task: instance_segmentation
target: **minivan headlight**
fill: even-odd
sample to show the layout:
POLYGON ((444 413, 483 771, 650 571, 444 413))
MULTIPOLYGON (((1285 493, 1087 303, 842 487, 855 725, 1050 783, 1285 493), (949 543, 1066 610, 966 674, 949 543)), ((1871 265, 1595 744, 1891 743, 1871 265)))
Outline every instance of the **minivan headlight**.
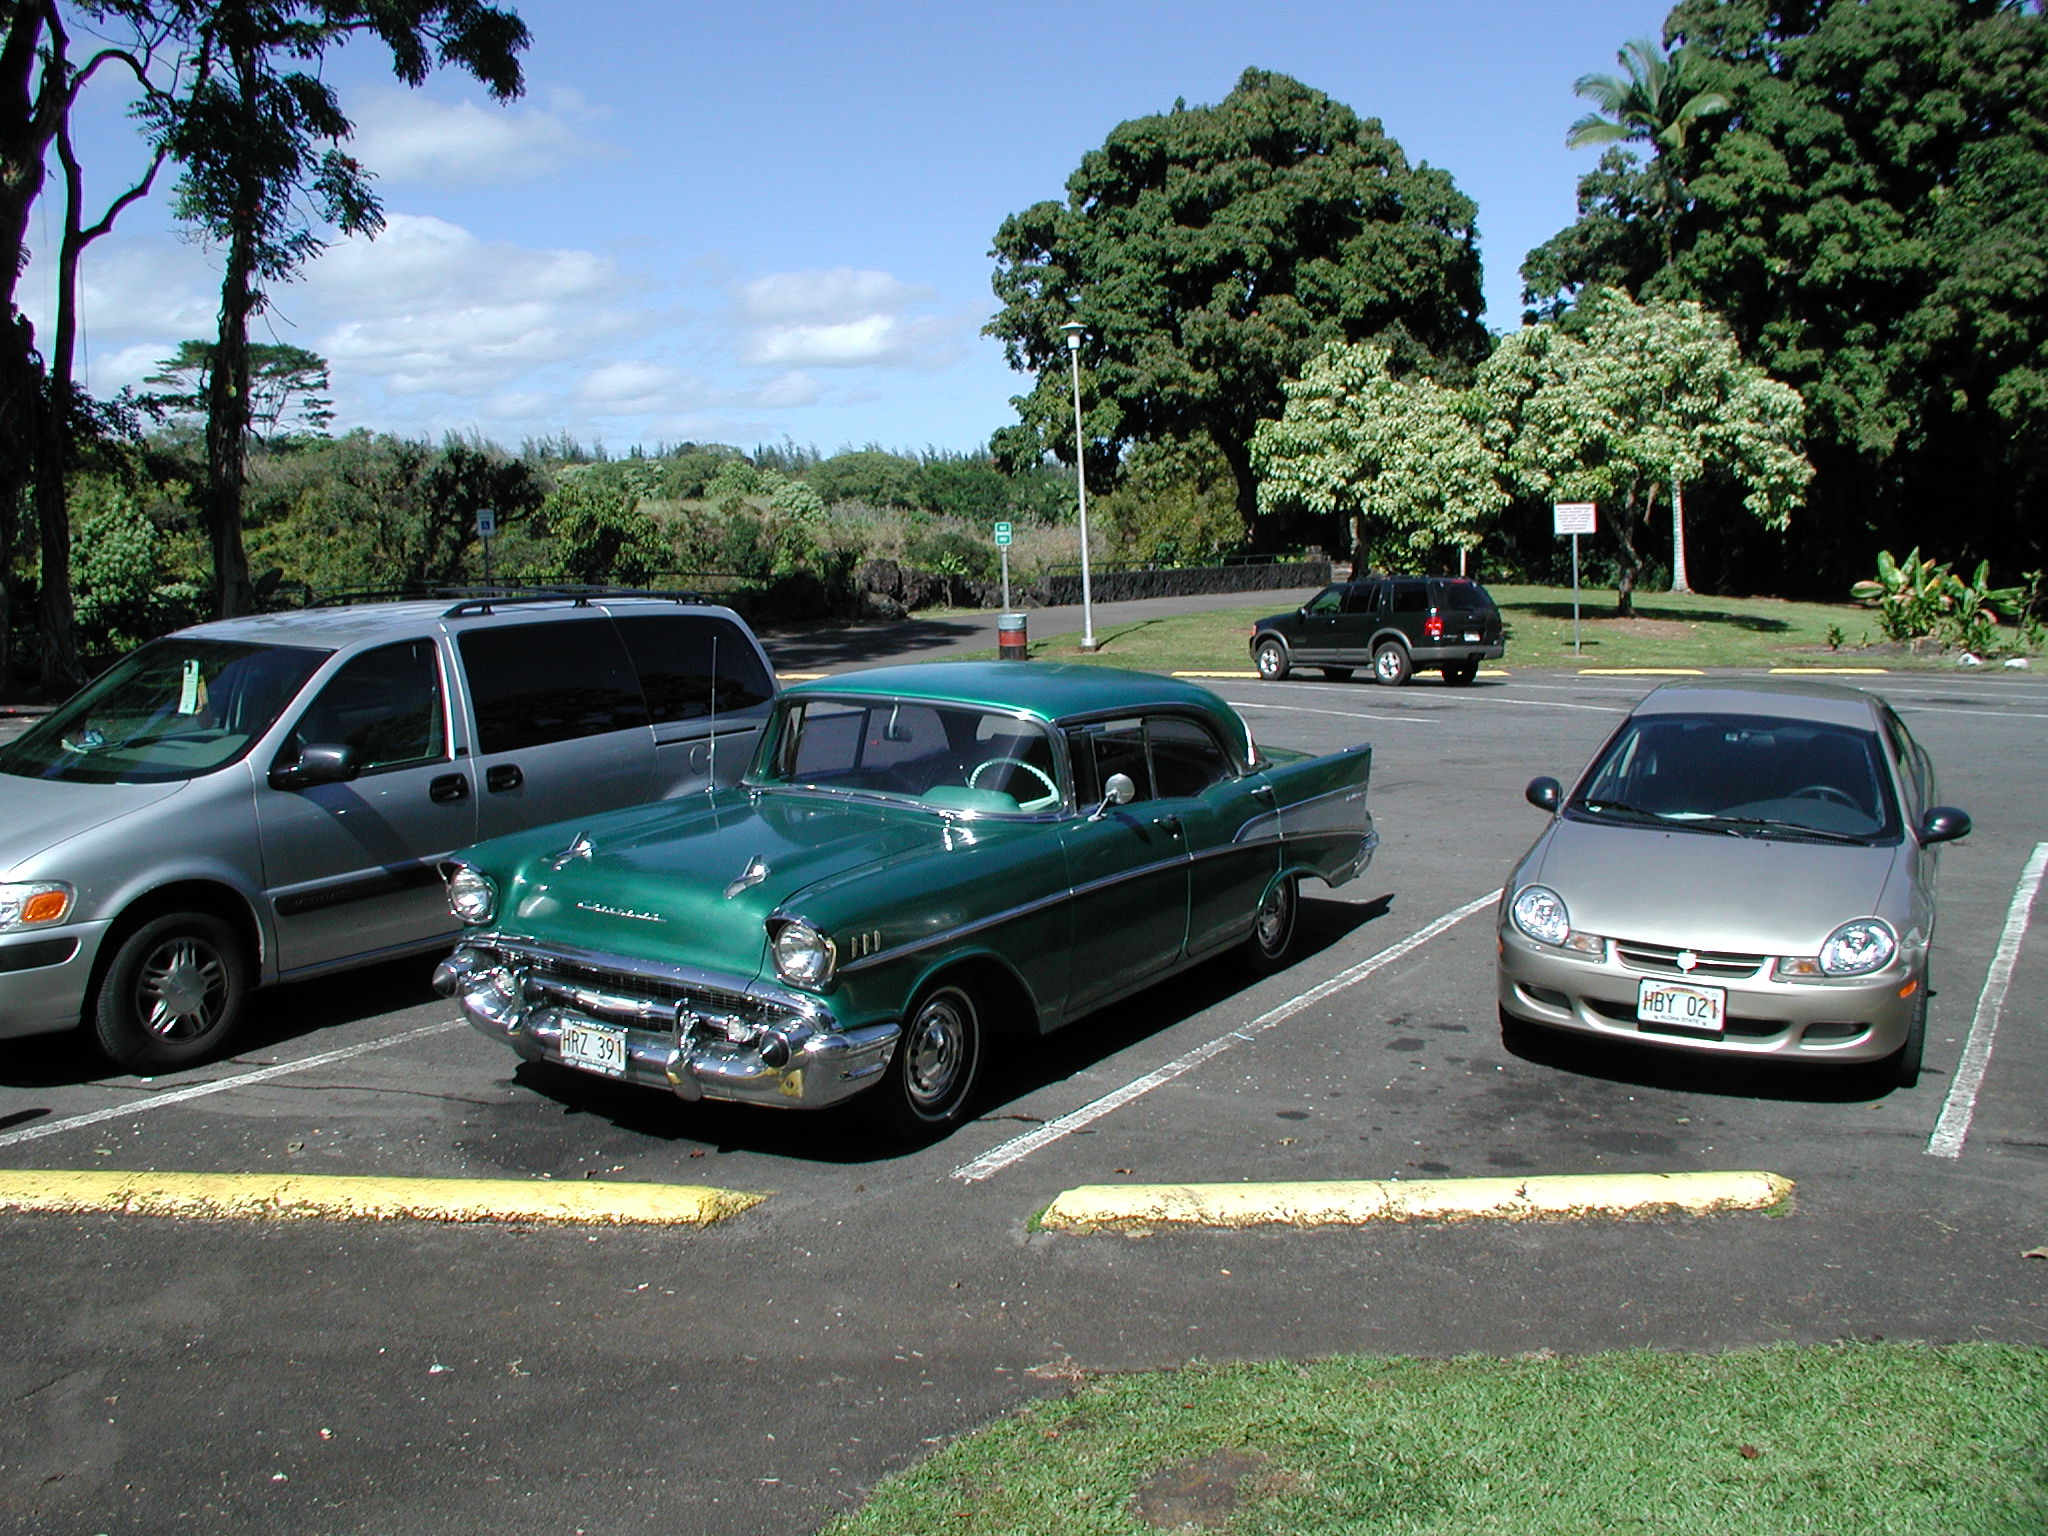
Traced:
POLYGON ((466 924, 475 925, 490 922, 496 913, 497 892, 494 882, 479 870, 465 864, 445 866, 445 873, 449 906, 452 913, 466 924))
POLYGON ((72 912, 73 888, 64 882, 34 882, 0 885, 0 933, 63 922, 72 912))
POLYGON ((776 972, 785 983, 810 989, 820 988, 829 982, 836 968, 836 950, 830 939, 800 918, 783 923, 772 936, 771 949, 776 972))

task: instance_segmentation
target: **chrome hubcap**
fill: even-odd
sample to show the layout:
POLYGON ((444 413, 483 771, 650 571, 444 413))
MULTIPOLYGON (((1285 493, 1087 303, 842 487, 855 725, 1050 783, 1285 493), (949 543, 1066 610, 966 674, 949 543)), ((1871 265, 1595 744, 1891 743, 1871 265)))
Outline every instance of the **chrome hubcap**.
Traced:
POLYGON ((971 1007, 963 995, 950 989, 934 995, 919 1011, 906 1042, 905 1083, 911 1102, 923 1110, 945 1103, 957 1089, 970 1058, 973 1025, 971 1007))
POLYGON ((150 1033, 163 1038, 187 1037, 203 1033, 219 1020, 227 988, 226 969, 221 957, 212 948, 188 937, 169 941, 155 950, 141 968, 137 986, 138 1012, 150 1033))
POLYGON ((1285 940, 1292 916, 1293 892, 1291 884, 1283 882, 1268 893, 1255 919, 1257 940, 1262 950, 1269 954, 1274 953, 1285 940))

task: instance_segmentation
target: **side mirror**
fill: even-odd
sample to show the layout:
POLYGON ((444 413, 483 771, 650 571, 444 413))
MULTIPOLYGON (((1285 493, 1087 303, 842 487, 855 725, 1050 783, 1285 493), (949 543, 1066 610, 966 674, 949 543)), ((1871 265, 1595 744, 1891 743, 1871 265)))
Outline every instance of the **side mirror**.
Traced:
POLYGON ((1101 819, 1111 807, 1129 804, 1137 797, 1135 783, 1124 773, 1112 773, 1104 785, 1104 799, 1090 817, 1090 821, 1101 819))
POLYGON ((1547 812, 1556 813, 1562 801, 1562 787, 1557 779, 1542 775, 1530 781, 1525 790, 1525 797, 1531 805, 1547 812))
POLYGON ((1933 806, 1926 811, 1917 830, 1918 840, 1924 845, 1954 840, 1968 835, 1972 828, 1971 818, 1962 810, 1948 806, 1933 806))
POLYGON ((272 787, 281 790, 299 790, 326 784, 345 782, 357 778, 359 771, 354 748, 343 744, 317 743, 303 747, 296 761, 289 764, 280 763, 272 768, 268 778, 272 787))

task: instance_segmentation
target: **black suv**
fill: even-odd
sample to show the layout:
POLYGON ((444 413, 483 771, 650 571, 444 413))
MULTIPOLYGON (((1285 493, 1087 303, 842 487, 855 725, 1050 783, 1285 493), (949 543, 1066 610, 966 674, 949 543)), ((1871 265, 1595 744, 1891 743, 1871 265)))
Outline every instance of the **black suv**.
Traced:
POLYGON ((1297 611, 1262 619, 1253 628, 1249 648, 1258 671, 1265 680, 1284 679, 1295 665, 1316 665, 1332 679, 1347 679, 1357 667, 1370 666, 1378 683, 1399 687, 1419 668, 1439 670, 1449 685, 1471 684, 1481 661, 1504 655, 1502 619, 1493 600, 1481 584, 1463 577, 1377 576, 1329 586, 1297 611))

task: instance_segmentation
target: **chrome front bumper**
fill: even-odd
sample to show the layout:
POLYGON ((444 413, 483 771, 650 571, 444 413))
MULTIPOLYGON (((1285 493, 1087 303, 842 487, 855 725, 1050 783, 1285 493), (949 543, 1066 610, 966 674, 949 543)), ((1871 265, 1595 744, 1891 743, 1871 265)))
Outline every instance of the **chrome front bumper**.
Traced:
POLYGON ((803 1109, 825 1108, 870 1087, 887 1068, 901 1031, 896 1022, 846 1030, 813 998, 681 967, 665 967, 567 947, 541 946, 485 934, 466 939, 434 972, 436 990, 457 1000, 470 1023, 528 1060, 552 1062, 671 1092, 685 1100, 709 1099, 803 1109), (606 1072, 564 1059, 564 1026, 600 1025, 625 1033, 621 1071, 606 1072))

